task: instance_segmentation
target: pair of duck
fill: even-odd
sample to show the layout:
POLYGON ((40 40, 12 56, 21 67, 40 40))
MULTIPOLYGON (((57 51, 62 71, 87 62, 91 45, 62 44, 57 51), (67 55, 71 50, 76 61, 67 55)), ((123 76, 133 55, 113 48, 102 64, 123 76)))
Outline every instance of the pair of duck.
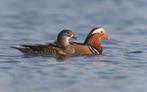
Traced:
POLYGON ((61 56, 66 56, 83 55, 98 55, 102 54, 103 49, 100 41, 102 39, 108 39, 108 37, 106 33, 104 28, 98 27, 96 27, 92 29, 86 38, 84 42, 80 43, 74 42, 70 42, 70 39, 76 39, 74 32, 70 31, 72 30, 65 29, 60 32, 57 37, 56 41, 52 43, 44 44, 27 45, 21 45, 21 47, 12 47, 18 50, 26 55, 41 55, 58 56, 56 57, 61 56))

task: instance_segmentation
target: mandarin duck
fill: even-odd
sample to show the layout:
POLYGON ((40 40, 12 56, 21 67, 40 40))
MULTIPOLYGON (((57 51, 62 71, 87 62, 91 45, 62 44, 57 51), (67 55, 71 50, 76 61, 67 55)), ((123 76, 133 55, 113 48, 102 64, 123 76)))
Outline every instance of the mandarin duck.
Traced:
POLYGON ((18 50, 24 54, 27 55, 42 55, 57 56, 66 56, 70 55, 75 52, 74 48, 70 46, 69 40, 72 39, 76 39, 75 34, 71 31, 67 29, 62 30, 60 33, 59 33, 55 42, 51 43, 43 44, 27 45, 19 45, 22 47, 11 47, 16 49, 18 50))
POLYGON ((104 28, 100 27, 96 27, 92 29, 88 35, 83 43, 71 42, 72 46, 75 50, 75 54, 78 55, 98 55, 102 54, 103 50, 100 40, 101 42, 101 39, 108 39, 108 37, 104 28))

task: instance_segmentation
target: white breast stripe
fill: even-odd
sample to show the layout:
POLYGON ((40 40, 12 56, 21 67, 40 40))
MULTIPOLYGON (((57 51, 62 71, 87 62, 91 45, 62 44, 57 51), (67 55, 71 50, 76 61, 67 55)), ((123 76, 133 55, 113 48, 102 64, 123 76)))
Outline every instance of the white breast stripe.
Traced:
POLYGON ((100 54, 99 51, 94 48, 90 47, 89 46, 90 51, 94 54, 100 54))
POLYGON ((94 55, 95 53, 92 48, 93 47, 89 47, 90 50, 94 55))
POLYGON ((94 48, 92 48, 95 53, 96 54, 100 54, 99 51, 94 48))

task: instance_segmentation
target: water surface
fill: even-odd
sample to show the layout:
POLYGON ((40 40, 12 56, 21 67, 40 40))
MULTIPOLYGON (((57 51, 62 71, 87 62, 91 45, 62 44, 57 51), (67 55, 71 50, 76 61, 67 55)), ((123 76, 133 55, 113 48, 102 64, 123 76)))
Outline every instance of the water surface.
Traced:
POLYGON ((99 92, 146 92, 147 88, 146 86, 147 84, 147 56, 147 45, 146 41, 147 37, 147 27, 146 29, 147 21, 147 12, 146 14, 147 6, 147 0, 79 0, 58 0, 58 2, 54 0, 0 0, 0 66, 0 88, 1 92, 99 92), (109 40, 104 40, 102 41, 104 49, 104 52, 102 56, 92 57, 75 57, 67 58, 64 60, 59 60, 55 58, 51 57, 27 57, 23 56, 20 52, 9 47, 16 46, 20 44, 31 44, 51 42, 55 39, 58 32, 65 28, 71 29, 80 37, 79 41, 83 41, 87 35, 90 30, 96 26, 100 26, 106 28, 109 36, 109 40))

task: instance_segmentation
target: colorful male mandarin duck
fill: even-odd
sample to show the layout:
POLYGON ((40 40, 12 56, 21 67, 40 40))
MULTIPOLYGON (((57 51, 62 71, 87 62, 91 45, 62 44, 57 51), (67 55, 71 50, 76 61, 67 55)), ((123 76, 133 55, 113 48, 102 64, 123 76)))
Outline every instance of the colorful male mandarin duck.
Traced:
POLYGON ((68 56, 74 53, 75 52, 74 48, 70 46, 69 40, 73 38, 74 39, 76 39, 75 34, 71 31, 67 29, 62 30, 60 33, 59 33, 55 42, 53 43, 44 44, 28 45, 20 45, 23 47, 11 47, 16 49, 18 50, 26 55, 42 55, 57 56, 68 56))
POLYGON ((100 40, 103 39, 108 39, 108 37, 106 33, 104 28, 98 27, 96 27, 92 29, 86 38, 84 42, 85 43, 81 43, 73 42, 71 43, 73 48, 75 49, 75 54, 80 55, 98 55, 102 54, 103 50, 100 40))

